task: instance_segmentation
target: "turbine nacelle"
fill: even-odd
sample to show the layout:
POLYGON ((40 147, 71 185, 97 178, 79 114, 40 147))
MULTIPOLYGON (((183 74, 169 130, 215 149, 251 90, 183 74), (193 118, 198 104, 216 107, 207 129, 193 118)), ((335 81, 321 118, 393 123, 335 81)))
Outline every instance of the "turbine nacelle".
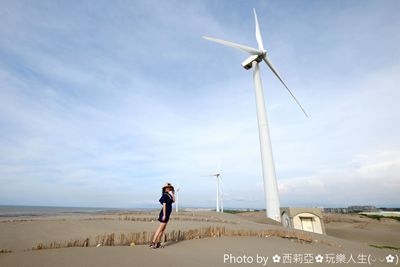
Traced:
POLYGON ((246 59, 246 60, 242 62, 241 66, 247 70, 251 69, 252 67, 252 63, 253 61, 257 61, 259 64, 263 59, 265 54, 261 55, 252 55, 246 59))

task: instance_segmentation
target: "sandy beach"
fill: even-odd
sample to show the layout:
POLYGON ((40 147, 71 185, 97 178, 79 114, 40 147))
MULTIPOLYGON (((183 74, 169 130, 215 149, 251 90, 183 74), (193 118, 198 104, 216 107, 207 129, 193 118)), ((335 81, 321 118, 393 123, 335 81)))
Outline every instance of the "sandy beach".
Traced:
POLYGON ((297 230, 289 230, 263 217, 263 213, 245 213, 233 214, 199 211, 174 213, 167 229, 168 238, 163 249, 149 249, 146 243, 159 223, 156 220, 157 212, 144 212, 97 214, 78 214, 34 217, 2 218, 0 224, 0 266, 161 266, 262 266, 315 264, 319 266, 330 266, 334 264, 342 264, 346 266, 358 266, 365 263, 371 266, 389 266, 385 259, 389 254, 394 256, 394 264, 399 254, 396 250, 381 247, 400 247, 400 223, 392 219, 375 220, 358 215, 324 214, 326 236, 297 230), (273 262, 273 256, 280 256, 279 263, 273 262), (318 254, 323 257, 322 263, 315 260, 318 254))

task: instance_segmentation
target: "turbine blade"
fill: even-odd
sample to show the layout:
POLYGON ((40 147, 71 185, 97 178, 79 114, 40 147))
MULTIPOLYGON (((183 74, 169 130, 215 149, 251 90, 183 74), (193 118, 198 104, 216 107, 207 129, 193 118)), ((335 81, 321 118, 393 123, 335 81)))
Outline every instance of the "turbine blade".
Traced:
POLYGON ((256 33, 255 31, 256 36, 257 44, 258 42, 258 47, 260 50, 264 50, 263 42, 258 21, 258 20, 255 8, 253 8, 254 15, 255 19, 256 33))
POLYGON ((263 59, 264 60, 267 65, 268 65, 271 70, 281 82, 282 83, 293 98, 297 104, 301 109, 307 118, 309 117, 308 115, 301 105, 297 99, 287 86, 274 67, 270 61, 265 55, 263 59))
POLYGON ((203 37, 204 39, 218 43, 228 46, 238 49, 239 49, 252 55, 262 55, 263 53, 261 50, 257 49, 247 46, 227 41, 220 39, 204 36, 203 37))

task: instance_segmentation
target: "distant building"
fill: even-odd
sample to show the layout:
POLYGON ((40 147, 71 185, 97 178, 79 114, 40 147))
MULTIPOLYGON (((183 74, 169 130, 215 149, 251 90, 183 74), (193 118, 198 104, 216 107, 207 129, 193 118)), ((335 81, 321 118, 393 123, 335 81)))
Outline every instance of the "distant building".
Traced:
POLYGON ((325 208, 322 210, 326 213, 349 213, 366 212, 371 212, 378 211, 378 209, 374 206, 368 205, 364 205, 366 206, 350 206, 346 208, 325 208))
POLYGON ((348 208, 349 212, 364 212, 369 211, 367 212, 377 211, 377 208, 374 206, 349 206, 348 208))
POLYGON ((326 213, 348 213, 348 209, 346 208, 325 208, 322 210, 326 213))

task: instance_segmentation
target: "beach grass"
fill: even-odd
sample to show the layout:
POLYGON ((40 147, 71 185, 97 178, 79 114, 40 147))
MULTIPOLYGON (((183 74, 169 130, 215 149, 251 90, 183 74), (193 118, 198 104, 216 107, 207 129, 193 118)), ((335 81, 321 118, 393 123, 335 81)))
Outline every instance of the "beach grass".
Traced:
POLYGON ((400 247, 396 247, 387 245, 380 245, 370 244, 369 246, 376 248, 383 249, 398 250, 400 250, 400 247))
POLYGON ((375 219, 379 221, 383 218, 386 219, 391 219, 396 220, 400 222, 400 217, 398 216, 387 216, 372 214, 366 214, 360 213, 360 215, 361 215, 368 218, 375 219))

